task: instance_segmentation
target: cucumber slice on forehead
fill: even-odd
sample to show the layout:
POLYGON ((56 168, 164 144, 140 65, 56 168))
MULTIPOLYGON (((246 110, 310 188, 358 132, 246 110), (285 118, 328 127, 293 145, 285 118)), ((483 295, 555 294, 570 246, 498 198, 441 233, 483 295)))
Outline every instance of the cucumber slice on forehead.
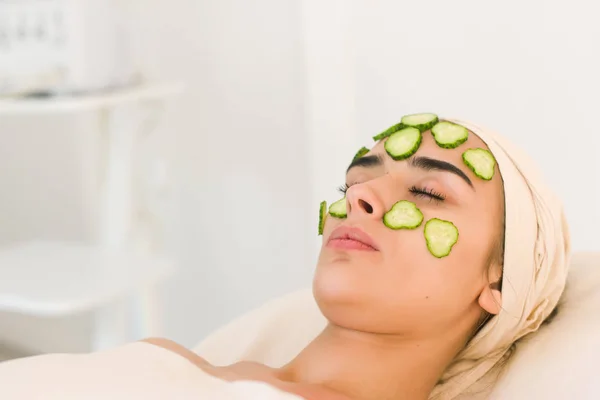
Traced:
POLYGON ((452 222, 443 220, 436 218, 428 220, 425 226, 424 231, 427 247, 431 254, 438 258, 442 258, 449 255, 453 247, 458 242, 459 233, 457 228, 452 222))
POLYGON ((414 114, 402 117, 401 122, 404 126, 409 127, 413 127, 418 129, 422 132, 426 131, 430 129, 438 123, 439 119, 437 115, 432 113, 422 113, 418 114, 414 114))
POLYGON ((327 202, 323 200, 320 204, 319 213, 318 234, 318 235, 322 235, 323 233, 325 222, 327 210, 327 202))
POLYGON ((464 143, 468 138, 468 130, 462 126, 444 121, 436 124, 431 131, 435 141, 441 148, 451 149, 455 148, 464 143))
POLYGON ((373 140, 375 141, 379 141, 402 129, 405 127, 403 123, 399 123, 394 125, 377 135, 373 136, 373 140))
POLYGON ((420 226, 423 220, 423 214, 414 203, 406 200, 401 200, 394 204, 390 210, 386 212, 383 218, 384 224, 388 227, 395 230, 402 229, 414 229, 420 226))
POLYGON ((329 208, 329 214, 334 217, 339 218, 346 218, 347 216, 346 197, 343 198, 333 203, 329 208))
POLYGON ((413 155, 418 149, 422 140, 422 135, 418 128, 408 127, 394 133, 386 141, 384 146, 387 153, 396 161, 403 160, 413 155))
POLYGON ((474 173, 478 177, 485 180, 491 180, 494 174, 496 161, 491 152, 485 149, 479 148, 472 149, 469 149, 464 152, 462 156, 464 162, 474 173))
POLYGON ((369 149, 363 146, 361 149, 359 149, 353 158, 353 161, 357 159, 362 157, 370 151, 369 149))

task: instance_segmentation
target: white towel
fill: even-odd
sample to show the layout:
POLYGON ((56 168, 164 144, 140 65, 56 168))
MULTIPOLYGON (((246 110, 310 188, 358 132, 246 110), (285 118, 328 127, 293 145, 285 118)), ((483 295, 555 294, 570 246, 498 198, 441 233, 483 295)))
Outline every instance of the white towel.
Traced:
POLYGON ((300 400, 300 397, 283 392, 264 383, 247 381, 226 382, 207 374, 184 358, 160 347, 147 343, 137 342, 107 351, 89 354, 57 354, 37 356, 0 363, 0 399, 5 400, 136 400, 194 399, 211 400, 300 400))

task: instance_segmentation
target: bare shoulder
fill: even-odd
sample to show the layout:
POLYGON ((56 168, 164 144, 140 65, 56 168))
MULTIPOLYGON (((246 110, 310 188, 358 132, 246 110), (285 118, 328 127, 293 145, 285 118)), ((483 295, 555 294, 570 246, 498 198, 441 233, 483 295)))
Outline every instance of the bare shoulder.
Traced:
POLYGON ((207 373, 221 379, 228 381, 248 380, 264 382, 286 392, 298 395, 307 400, 352 400, 347 397, 319 385, 310 385, 293 382, 279 376, 276 369, 259 363, 248 361, 242 361, 231 365, 220 367, 214 366, 204 359, 185 347, 171 340, 164 338, 148 338, 141 341, 163 348, 188 360, 207 373))
POLYGON ((147 338, 140 341, 147 343, 157 346, 172 352, 186 359, 191 362, 195 365, 201 368, 206 369, 212 366, 204 359, 185 347, 171 340, 164 338, 147 338))

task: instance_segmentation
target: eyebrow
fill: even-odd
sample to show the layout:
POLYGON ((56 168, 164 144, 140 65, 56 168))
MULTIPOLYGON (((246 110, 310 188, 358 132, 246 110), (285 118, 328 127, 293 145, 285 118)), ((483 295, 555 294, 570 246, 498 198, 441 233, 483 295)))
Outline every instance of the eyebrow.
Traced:
MULTIPOLYGON (((458 176, 462 179, 472 188, 474 188, 473 184, 469 177, 460 169, 453 164, 440 160, 422 156, 420 157, 412 157, 409 161, 409 165, 412 167, 428 171, 434 170, 452 173, 458 176)), ((369 155, 353 160, 347 170, 347 172, 356 167, 363 167, 370 168, 383 165, 383 161, 380 155, 369 155)))
POLYGON ((374 167, 383 165, 383 159, 378 155, 370 155, 368 156, 364 156, 354 160, 352 162, 348 167, 346 172, 350 171, 350 169, 357 167, 374 167))
POLYGON ((409 165, 412 167, 418 168, 429 171, 434 170, 448 172, 454 174, 458 176, 462 179, 472 188, 474 188, 472 182, 468 176, 460 169, 454 165, 450 163, 440 160, 422 156, 420 157, 414 157, 409 160, 409 165))

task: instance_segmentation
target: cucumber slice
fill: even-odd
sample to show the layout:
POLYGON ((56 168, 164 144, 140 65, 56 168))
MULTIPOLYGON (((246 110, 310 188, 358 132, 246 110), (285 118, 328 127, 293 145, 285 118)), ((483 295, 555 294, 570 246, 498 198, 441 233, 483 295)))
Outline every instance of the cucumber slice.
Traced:
POLYGON ((436 124, 431 131, 435 141, 441 148, 451 149, 455 148, 464 143, 468 138, 468 130, 462 126, 444 121, 436 124))
POLYGON ((323 233, 325 222, 327 210, 327 202, 325 201, 320 202, 319 214, 318 235, 322 235, 323 233))
POLYGON ((329 214, 334 217, 339 218, 346 218, 347 216, 346 197, 343 198, 333 203, 329 208, 329 214))
POLYGON ((399 123, 392 126, 379 134, 375 136, 373 136, 373 140, 375 141, 379 141, 402 129, 406 127, 404 125, 403 123, 399 123))
POLYGON ((413 155, 418 149, 422 140, 422 134, 417 128, 409 127, 393 133, 386 141, 384 146, 388 154, 396 161, 403 160, 413 155))
POLYGON ((438 123, 439 119, 437 115, 432 113, 421 113, 419 114, 415 114, 409 115, 402 117, 401 122, 403 124, 407 127, 413 127, 419 129, 422 133, 430 129, 438 123))
POLYGON ((496 161, 491 152, 485 149, 479 148, 475 148, 473 149, 469 149, 464 152, 462 156, 464 162, 479 178, 490 181, 494 174, 496 161))
POLYGON ((406 200, 401 200, 394 204, 390 210, 384 215, 383 220, 384 224, 388 227, 395 230, 402 229, 414 229, 420 226, 423 220, 423 214, 414 203, 406 200))
POLYGON ((357 159, 362 157, 370 151, 369 149, 363 146, 361 149, 359 149, 353 158, 353 161, 357 159))
POLYGON ((455 225, 451 222, 435 218, 431 219, 425 224, 424 233, 428 249, 432 255, 438 258, 442 258, 449 255, 453 246, 458 242, 459 232, 455 225))

